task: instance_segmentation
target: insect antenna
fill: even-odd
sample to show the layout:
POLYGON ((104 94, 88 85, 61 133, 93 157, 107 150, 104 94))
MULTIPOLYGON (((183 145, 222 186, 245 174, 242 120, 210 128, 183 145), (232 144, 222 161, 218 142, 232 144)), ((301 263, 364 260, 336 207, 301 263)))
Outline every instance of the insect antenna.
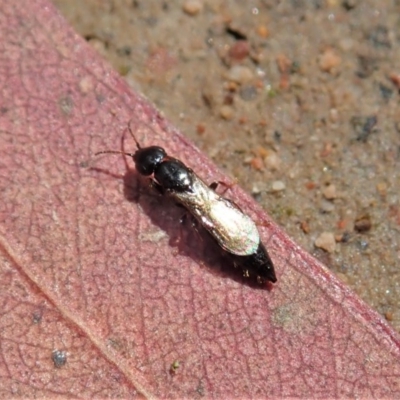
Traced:
MULTIPOLYGON (((97 152, 93 155, 96 156, 103 154, 121 154, 127 156, 129 156, 133 158, 134 154, 135 153, 130 153, 122 151, 108 150, 103 151, 97 152)), ((132 118, 128 123, 128 128, 129 132, 133 139, 136 144, 137 148, 140 149, 142 148, 139 143, 133 132, 131 125, 132 121, 132 118)))
POLYGON ((103 154, 120 154, 132 157, 134 156, 134 153, 129 153, 121 151, 107 150, 103 151, 97 152, 93 155, 96 156, 103 154))
MULTIPOLYGON (((124 152, 126 151, 120 150, 122 151, 112 150, 103 150, 105 151, 100 151, 95 153, 94 155, 95 157, 102 154, 118 154, 128 156, 134 158, 134 153, 124 152)), ((136 145, 139 150, 142 148, 139 143, 139 142, 133 132, 133 130, 131 126, 132 122, 132 118, 128 123, 128 127, 129 132, 133 139, 136 145)), ((122 142, 122 146, 123 148, 123 144, 122 142)), ((127 130, 123 131, 126 132, 126 131, 127 130)), ((122 141, 123 143, 123 138, 122 141)))
POLYGON ((132 118, 128 123, 128 129, 132 137, 136 144, 138 149, 141 149, 141 147, 137 139, 134 134, 131 126, 132 120, 132 118))

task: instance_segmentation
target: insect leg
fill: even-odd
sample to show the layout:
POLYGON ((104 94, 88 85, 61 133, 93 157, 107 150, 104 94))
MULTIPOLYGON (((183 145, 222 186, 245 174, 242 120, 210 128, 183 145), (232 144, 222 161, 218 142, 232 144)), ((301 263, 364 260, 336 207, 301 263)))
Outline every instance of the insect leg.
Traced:
POLYGON ((156 190, 159 194, 164 195, 165 193, 164 189, 157 181, 152 178, 150 178, 150 186, 156 190))
POLYGON ((228 184, 222 181, 213 181, 209 186, 211 189, 215 191, 217 189, 218 185, 221 185, 225 187, 224 192, 223 190, 222 194, 225 194, 226 191, 230 189, 237 184, 235 183, 228 184))

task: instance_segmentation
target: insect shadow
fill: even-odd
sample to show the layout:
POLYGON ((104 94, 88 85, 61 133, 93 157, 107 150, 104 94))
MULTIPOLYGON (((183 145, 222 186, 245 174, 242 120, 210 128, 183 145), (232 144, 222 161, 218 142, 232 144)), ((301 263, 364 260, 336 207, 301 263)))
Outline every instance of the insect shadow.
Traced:
POLYGON ((126 200, 137 205, 149 218, 152 224, 164 232, 168 238, 168 243, 174 253, 190 258, 202 268, 207 268, 209 272, 225 278, 232 279, 237 282, 259 290, 271 290, 273 285, 268 281, 260 285, 256 278, 243 277, 242 268, 237 268, 229 256, 224 253, 212 237, 201 225, 197 223, 185 208, 168 197, 162 195, 153 187, 149 178, 144 177, 137 172, 135 168, 130 165, 124 155, 125 174, 116 174, 106 169, 92 166, 90 168, 95 171, 123 181, 123 195, 126 200))

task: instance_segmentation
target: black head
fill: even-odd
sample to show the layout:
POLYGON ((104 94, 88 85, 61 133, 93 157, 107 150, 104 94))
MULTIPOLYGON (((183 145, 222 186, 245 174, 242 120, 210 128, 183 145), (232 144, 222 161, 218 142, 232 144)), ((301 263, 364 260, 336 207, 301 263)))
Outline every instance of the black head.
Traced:
POLYGON ((135 163, 136 168, 140 174, 145 175, 143 176, 148 176, 154 173, 157 167, 161 164, 163 160, 166 156, 166 152, 162 147, 156 146, 149 146, 151 147, 139 148, 133 155, 133 159, 135 163))
POLYGON ((187 191, 191 191, 193 182, 193 174, 191 170, 187 167, 180 161, 176 159, 169 158, 158 165, 154 172, 154 176, 158 184, 164 189, 179 192, 187 191))

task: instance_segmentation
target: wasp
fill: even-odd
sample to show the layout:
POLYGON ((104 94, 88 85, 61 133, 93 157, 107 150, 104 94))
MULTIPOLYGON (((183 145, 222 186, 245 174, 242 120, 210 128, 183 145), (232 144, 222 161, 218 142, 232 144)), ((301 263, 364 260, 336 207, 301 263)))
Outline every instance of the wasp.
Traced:
POLYGON ((208 185, 190 168, 181 161, 168 155, 165 149, 159 146, 142 147, 139 143, 129 125, 129 131, 138 149, 133 153, 109 150, 97 152, 95 156, 102 154, 122 154, 132 158, 137 171, 142 175, 151 179, 153 185, 161 193, 171 198, 185 208, 201 226, 205 228, 223 251, 233 262, 235 266, 242 269, 244 277, 257 279, 260 284, 269 281, 273 283, 277 281, 273 263, 264 245, 261 241, 258 229, 254 221, 247 215, 231 200, 220 195, 216 191, 218 181, 208 185))

